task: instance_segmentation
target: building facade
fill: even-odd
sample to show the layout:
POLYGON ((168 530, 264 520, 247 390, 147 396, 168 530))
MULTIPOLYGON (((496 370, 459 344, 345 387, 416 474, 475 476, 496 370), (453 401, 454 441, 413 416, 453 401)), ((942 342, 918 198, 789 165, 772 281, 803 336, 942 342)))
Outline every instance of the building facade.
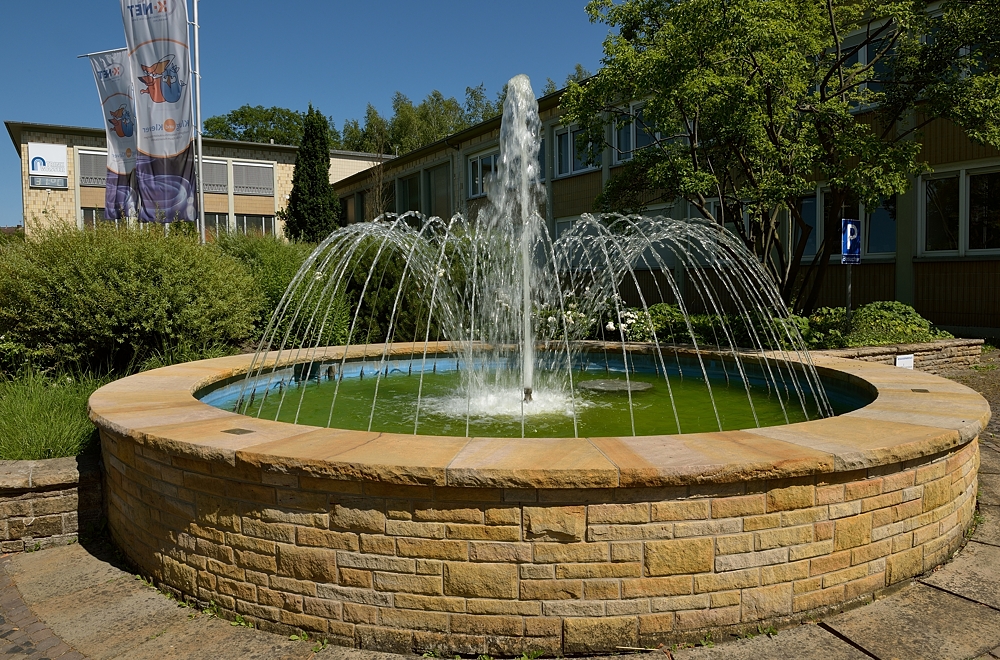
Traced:
MULTIPOLYGON (((105 201, 106 141, 104 130, 100 129, 15 122, 7 121, 5 125, 21 162, 23 214, 26 235, 57 224, 74 225, 81 229, 91 228, 103 219, 105 201), (56 154, 55 163, 64 154, 63 168, 40 176, 31 171, 32 152, 56 154)), ((204 189, 206 228, 210 233, 221 231, 282 235, 281 221, 276 220, 277 212, 285 207, 290 193, 297 147, 284 145, 249 143, 205 138, 204 143, 204 189)), ((341 151, 330 151, 330 178, 333 183, 369 168, 380 161, 378 155, 341 151)))
MULTIPOLYGON (((963 336, 1000 337, 1000 151, 972 142, 962 130, 947 120, 934 120, 923 131, 923 149, 920 156, 933 170, 913 181, 907 192, 882 204, 878 209, 867 209, 856 203, 847 207, 844 217, 861 218, 863 241, 861 263, 852 268, 852 304, 856 306, 879 300, 897 300, 911 305, 932 322, 963 336)), ((382 180, 388 192, 383 198, 383 209, 396 212, 419 211, 429 216, 474 215, 485 201, 487 182, 498 156, 500 119, 495 118, 399 157, 379 167, 361 171, 335 184, 347 221, 368 220, 373 216, 371 197, 375 182, 382 180)), ((636 124, 618 131, 608 126, 605 147, 599 164, 591 164, 575 151, 574 126, 563 123, 558 105, 561 91, 538 99, 542 123, 541 162, 546 196, 545 215, 550 233, 557 236, 585 213, 594 212, 595 199, 611 176, 630 156, 630 152, 651 141, 636 124)), ((814 229, 807 252, 815 253, 822 241, 826 188, 819 182, 813 194, 800 199, 801 210, 814 229)), ((846 272, 837 255, 829 266, 818 305, 844 306, 846 298, 846 272)), ((650 206, 648 214, 683 218, 699 214, 684 201, 650 206)))

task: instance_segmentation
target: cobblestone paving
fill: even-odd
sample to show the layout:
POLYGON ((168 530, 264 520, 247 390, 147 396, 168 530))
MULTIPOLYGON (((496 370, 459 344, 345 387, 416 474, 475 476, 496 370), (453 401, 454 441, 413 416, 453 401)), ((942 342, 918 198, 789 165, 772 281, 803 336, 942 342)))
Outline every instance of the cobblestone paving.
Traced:
POLYGON ((40 621, 24 603, 17 587, 6 571, 6 566, 12 556, 8 555, 0 559, 0 657, 13 659, 28 658, 35 660, 57 659, 64 660, 84 660, 85 656, 65 643, 50 628, 40 621))

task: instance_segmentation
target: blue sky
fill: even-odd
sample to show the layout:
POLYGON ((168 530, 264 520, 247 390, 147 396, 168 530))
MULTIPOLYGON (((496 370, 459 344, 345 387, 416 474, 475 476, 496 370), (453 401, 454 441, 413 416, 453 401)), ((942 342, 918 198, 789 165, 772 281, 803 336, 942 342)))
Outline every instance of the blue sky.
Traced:
MULTIPOLYGON (((512 75, 526 72, 539 92, 548 76, 560 84, 578 61, 593 72, 598 67, 607 26, 589 23, 584 0, 506 0, 501 3, 457 0, 337 2, 294 0, 203 0, 200 4, 203 92, 203 118, 229 111, 246 103, 304 109, 311 102, 340 125, 347 118, 362 118, 368 101, 384 113, 391 113, 391 97, 397 89, 417 102, 434 89, 463 100, 465 87, 485 83, 491 98, 512 75)), ((4 2, 0 33, 0 119, 101 127, 101 114, 89 64, 77 54, 125 46, 119 4, 116 0, 51 0, 47 2, 4 2)), ((22 223, 19 159, 4 129, 0 136, 0 226, 22 223)))

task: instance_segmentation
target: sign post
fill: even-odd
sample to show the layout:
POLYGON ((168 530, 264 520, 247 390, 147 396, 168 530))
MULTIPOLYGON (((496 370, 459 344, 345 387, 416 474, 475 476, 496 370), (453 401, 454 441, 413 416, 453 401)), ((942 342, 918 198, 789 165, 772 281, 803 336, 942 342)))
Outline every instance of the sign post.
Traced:
POLYGON ((860 220, 844 218, 842 222, 842 256, 841 263, 846 266, 846 317, 848 324, 851 320, 852 306, 852 265, 860 263, 861 242, 860 237, 860 220))

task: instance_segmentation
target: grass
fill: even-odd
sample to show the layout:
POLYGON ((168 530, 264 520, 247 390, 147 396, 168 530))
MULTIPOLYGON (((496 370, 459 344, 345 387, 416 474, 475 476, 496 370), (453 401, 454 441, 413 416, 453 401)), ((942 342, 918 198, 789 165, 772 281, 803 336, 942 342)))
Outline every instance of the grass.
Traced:
POLYGON ((19 376, 0 380, 0 460, 34 460, 80 455, 96 442, 96 430, 87 416, 87 401, 91 393, 105 382, 95 378, 66 376, 50 377, 34 372, 27 372, 19 376))

